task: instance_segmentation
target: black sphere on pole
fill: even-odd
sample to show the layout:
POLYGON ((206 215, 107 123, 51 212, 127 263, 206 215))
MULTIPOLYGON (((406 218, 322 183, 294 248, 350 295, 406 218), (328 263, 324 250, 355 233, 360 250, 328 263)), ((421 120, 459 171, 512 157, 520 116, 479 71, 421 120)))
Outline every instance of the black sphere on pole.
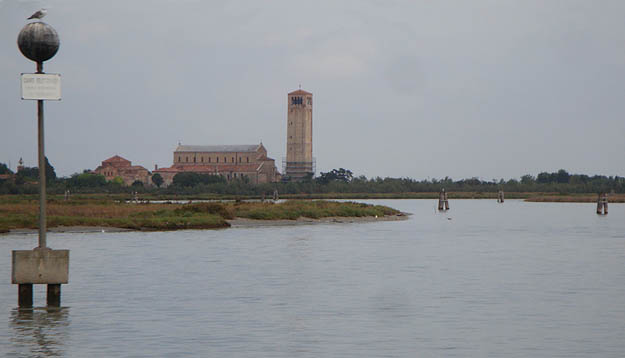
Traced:
POLYGON ((58 51, 60 43, 59 37, 55 29, 51 26, 42 22, 33 22, 26 25, 19 33, 17 43, 22 54, 29 59, 38 63, 46 61, 53 57, 58 51))

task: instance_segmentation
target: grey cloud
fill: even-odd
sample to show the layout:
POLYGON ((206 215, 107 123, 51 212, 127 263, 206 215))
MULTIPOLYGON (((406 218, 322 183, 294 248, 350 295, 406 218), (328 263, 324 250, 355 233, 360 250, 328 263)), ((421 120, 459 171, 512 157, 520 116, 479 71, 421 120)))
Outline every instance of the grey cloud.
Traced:
POLYGON ((51 7, 46 19, 61 35, 61 50, 44 68, 63 75, 63 102, 46 104, 47 153, 61 175, 96 167, 100 161, 116 153, 147 167, 171 165, 171 153, 178 140, 191 144, 263 143, 278 162, 285 154, 286 93, 301 85, 314 94, 314 155, 321 172, 340 166, 368 176, 455 177, 518 177, 523 174, 562 168, 577 172, 625 175, 623 104, 625 65, 625 26, 621 18, 625 5, 619 1, 514 2, 498 1, 447 2, 441 1, 326 1, 304 2, 121 0, 103 2, 52 0, 44 2, 0 2, 0 76, 0 157, 0 162, 14 163, 23 156, 29 166, 36 164, 35 104, 19 100, 19 72, 31 72, 35 66, 20 55, 14 42, 28 15, 40 7, 51 7), (592 149, 596 137, 604 139, 601 152, 592 149))

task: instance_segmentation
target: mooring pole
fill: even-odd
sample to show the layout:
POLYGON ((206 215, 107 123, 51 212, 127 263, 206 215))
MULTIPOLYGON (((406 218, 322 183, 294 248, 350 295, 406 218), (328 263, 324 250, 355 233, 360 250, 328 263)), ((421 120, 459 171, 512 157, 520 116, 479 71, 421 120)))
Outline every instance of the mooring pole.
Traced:
POLYGON ((438 210, 442 211, 445 210, 449 210, 449 206, 447 193, 444 188, 442 188, 439 194, 438 210))
POLYGON ((602 214, 602 206, 601 193, 598 193, 597 202, 597 208, 596 213, 600 215, 602 214))
POLYGON ((444 208, 444 189, 443 189, 439 192, 438 209, 440 211, 442 211, 444 208))
MULTIPOLYGON (((40 204, 39 213, 40 214, 39 221, 39 248, 47 248, 46 237, 46 172, 45 153, 44 130, 44 100, 37 100, 38 108, 38 151, 39 173, 40 204)), ((38 61, 37 64, 37 74, 43 74, 43 62, 38 61)))

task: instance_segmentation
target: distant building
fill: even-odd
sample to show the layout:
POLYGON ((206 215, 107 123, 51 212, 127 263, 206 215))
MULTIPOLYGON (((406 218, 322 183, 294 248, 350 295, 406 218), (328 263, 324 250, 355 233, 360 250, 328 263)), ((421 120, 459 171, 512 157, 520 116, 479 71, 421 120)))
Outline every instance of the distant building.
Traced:
POLYGON ((133 166, 130 161, 122 157, 116 155, 103 161, 100 166, 96 168, 94 172, 104 176, 108 182, 109 181, 119 177, 123 180, 125 185, 132 185, 135 181, 139 181, 146 185, 151 185, 149 171, 145 168, 141 166, 133 166))
POLYGON ((18 160, 17 171, 15 172, 18 172, 25 168, 24 167, 23 159, 20 156, 19 162, 18 160))
POLYGON ((276 168, 274 159, 268 157, 266 148, 261 143, 253 145, 179 145, 174 152, 172 167, 155 169, 154 173, 160 174, 164 180, 164 185, 167 186, 171 184, 175 175, 182 172, 194 172, 203 174, 220 175, 229 180, 246 178, 254 184, 280 181, 280 174, 276 168))
POLYGON ((292 180, 300 180, 308 175, 314 174, 314 160, 312 154, 312 93, 307 92, 300 89, 288 94, 287 133, 287 154, 285 166, 285 175, 292 180))

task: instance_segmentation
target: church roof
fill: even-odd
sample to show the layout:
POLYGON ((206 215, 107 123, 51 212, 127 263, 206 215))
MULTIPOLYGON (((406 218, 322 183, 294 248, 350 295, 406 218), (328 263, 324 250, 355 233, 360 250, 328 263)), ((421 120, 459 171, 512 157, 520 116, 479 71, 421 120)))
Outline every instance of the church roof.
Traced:
POLYGON ((312 93, 299 89, 298 90, 288 93, 288 95, 312 95, 312 93))
POLYGON ((180 145, 176 148, 175 152, 255 152, 259 149, 259 144, 255 144, 253 145, 180 145))
POLYGON ((103 163, 123 162, 127 162, 129 163, 131 162, 126 159, 117 155, 116 155, 112 157, 103 161, 103 163))
POLYGON ((257 170, 259 164, 251 163, 242 164, 222 165, 210 164, 187 165, 175 165, 168 168, 161 168, 154 170, 154 174, 159 172, 164 173, 194 172, 201 173, 215 173, 238 172, 253 172, 257 170))

